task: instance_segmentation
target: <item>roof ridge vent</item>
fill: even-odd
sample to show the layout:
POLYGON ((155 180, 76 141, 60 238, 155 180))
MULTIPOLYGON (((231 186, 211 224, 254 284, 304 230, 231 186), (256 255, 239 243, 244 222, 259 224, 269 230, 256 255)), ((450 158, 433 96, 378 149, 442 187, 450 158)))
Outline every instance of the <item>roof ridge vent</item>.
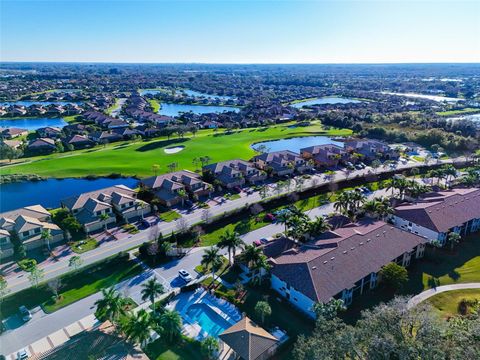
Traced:
POLYGON ((363 243, 365 242, 360 242, 359 244, 360 246, 365 244, 363 243))
POLYGON ((314 270, 318 268, 316 266, 311 266, 313 267, 310 269, 314 270))
POLYGON ((334 260, 336 258, 334 256, 330 258, 330 260, 334 260))
POLYGON ((326 259, 323 263, 323 264, 327 264, 328 262, 326 259))

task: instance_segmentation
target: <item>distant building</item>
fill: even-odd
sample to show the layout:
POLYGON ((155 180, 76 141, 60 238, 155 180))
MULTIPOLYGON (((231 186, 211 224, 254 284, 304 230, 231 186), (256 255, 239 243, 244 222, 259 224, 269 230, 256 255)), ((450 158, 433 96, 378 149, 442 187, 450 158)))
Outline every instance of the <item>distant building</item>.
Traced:
POLYGON ((279 151, 262 154, 254 157, 253 161, 256 167, 267 172, 270 171, 274 175, 280 176, 292 174, 295 172, 302 173, 312 168, 305 159, 300 156, 300 154, 287 150, 279 151))
POLYGON ((246 182, 253 184, 260 182, 266 179, 266 173, 254 167, 252 163, 239 159, 215 163, 204 166, 202 170, 205 176, 214 178, 220 182, 223 187, 230 189, 239 186, 243 186, 246 182))

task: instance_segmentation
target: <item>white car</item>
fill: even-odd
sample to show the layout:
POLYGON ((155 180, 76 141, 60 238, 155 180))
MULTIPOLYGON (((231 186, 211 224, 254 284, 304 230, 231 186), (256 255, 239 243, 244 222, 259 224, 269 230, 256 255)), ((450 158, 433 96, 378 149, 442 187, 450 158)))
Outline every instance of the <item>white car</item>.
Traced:
POLYGON ((187 283, 193 280, 193 279, 189 272, 183 269, 181 269, 180 271, 179 269, 179 274, 180 278, 186 282, 187 283))
POLYGON ((28 356, 29 358, 27 351, 25 349, 21 349, 23 350, 18 351, 16 355, 16 359, 19 360, 24 360, 28 359, 28 356))

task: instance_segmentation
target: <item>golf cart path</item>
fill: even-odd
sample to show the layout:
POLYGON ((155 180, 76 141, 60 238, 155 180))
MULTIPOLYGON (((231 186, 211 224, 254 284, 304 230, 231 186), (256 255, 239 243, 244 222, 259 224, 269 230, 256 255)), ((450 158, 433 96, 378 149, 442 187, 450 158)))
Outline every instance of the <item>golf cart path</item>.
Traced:
POLYGON ((460 284, 455 284, 440 286, 435 288, 429 289, 415 296, 410 299, 407 305, 408 308, 411 308, 415 306, 429 298, 441 293, 449 291, 457 290, 470 289, 480 289, 480 283, 464 283, 460 284))

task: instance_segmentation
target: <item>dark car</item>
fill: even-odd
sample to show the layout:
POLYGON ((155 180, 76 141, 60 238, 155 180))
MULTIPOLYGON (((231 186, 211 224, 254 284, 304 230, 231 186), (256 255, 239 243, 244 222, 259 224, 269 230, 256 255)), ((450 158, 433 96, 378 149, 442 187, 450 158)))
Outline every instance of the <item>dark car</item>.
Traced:
POLYGON ((24 322, 27 322, 32 319, 32 315, 30 311, 24 306, 23 305, 19 307, 19 312, 21 317, 24 322))
POLYGON ((242 191, 242 189, 238 186, 234 187, 233 190, 237 193, 241 193, 242 191))

